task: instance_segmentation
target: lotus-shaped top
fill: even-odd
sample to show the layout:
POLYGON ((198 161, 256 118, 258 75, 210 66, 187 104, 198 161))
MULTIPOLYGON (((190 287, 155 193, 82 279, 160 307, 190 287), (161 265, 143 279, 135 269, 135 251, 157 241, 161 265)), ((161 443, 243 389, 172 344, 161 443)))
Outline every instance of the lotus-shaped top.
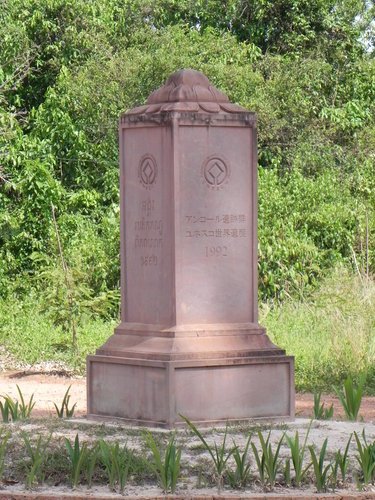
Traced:
POLYGON ((242 107, 231 103, 226 95, 211 84, 207 77, 201 72, 191 69, 183 69, 174 73, 167 79, 166 83, 151 94, 148 99, 146 105, 134 108, 126 113, 133 114, 155 113, 163 111, 186 111, 216 113, 220 112, 235 113, 242 113, 248 111, 242 107))

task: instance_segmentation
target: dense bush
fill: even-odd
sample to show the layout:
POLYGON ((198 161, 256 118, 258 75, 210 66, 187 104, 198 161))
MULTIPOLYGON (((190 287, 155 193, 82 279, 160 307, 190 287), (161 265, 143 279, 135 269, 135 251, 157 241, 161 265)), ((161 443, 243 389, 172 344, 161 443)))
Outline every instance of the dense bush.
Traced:
POLYGON ((365 373, 368 389, 374 392, 373 283, 367 276, 375 272, 375 108, 374 5, 364 0, 226 0, 2 0, 0 16, 0 341, 18 360, 28 363, 54 359, 82 371, 85 357, 111 333, 119 302, 119 220, 117 119, 121 112, 141 103, 175 70, 188 66, 203 71, 230 99, 257 113, 259 136, 259 291, 263 304, 263 318, 275 342, 296 356, 296 380, 298 389, 329 388, 350 373, 356 380, 365 373), (351 267, 359 279, 355 281, 343 270, 351 267), (79 352, 70 350, 71 333, 79 352), (342 271, 330 278, 333 269, 339 265, 342 271))
POLYGON ((322 0, 307 3, 290 0, 256 2, 230 1, 121 0, 77 0, 17 0, 3 2, 0 27, 0 295, 37 289, 49 305, 66 297, 69 279, 77 291, 73 298, 77 321, 91 309, 93 314, 117 314, 113 292, 118 289, 118 168, 117 119, 120 112, 140 103, 176 69, 189 66, 204 71, 231 99, 258 113, 259 125, 260 203, 260 298, 278 300, 290 295, 300 296, 341 260, 369 272, 374 271, 375 143, 375 65, 372 50, 373 12, 367 2, 322 0), (61 252, 67 267, 63 272, 61 252))
POLYGON ((375 345, 374 326, 375 304, 375 283, 358 275, 354 278, 344 267, 339 267, 328 277, 324 279, 319 289, 313 292, 309 298, 302 301, 286 300, 282 306, 278 305, 272 308, 265 304, 261 310, 261 321, 268 327, 268 332, 275 343, 284 347, 288 353, 295 356, 296 386, 298 390, 311 391, 319 389, 331 392, 334 385, 339 385, 348 375, 358 383, 366 381, 365 389, 370 394, 375 394, 375 345))

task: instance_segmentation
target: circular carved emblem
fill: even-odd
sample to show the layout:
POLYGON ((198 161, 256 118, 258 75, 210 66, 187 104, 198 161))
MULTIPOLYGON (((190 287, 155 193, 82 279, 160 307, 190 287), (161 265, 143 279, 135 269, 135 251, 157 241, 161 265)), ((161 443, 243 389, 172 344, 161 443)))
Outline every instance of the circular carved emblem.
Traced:
POLYGON ((228 179, 230 172, 228 162, 224 161, 224 159, 217 156, 211 156, 205 161, 203 165, 202 172, 204 178, 209 187, 219 189, 225 184, 228 179))
POLYGON ((138 170, 138 176, 141 183, 146 189, 150 189, 156 181, 158 169, 157 171, 157 165, 155 159, 150 155, 146 155, 141 158, 138 170))

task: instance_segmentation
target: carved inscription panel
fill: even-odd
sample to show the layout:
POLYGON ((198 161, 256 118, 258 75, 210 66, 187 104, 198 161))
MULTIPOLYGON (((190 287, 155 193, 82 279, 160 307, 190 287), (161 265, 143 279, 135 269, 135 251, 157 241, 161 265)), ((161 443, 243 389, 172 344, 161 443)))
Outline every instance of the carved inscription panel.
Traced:
POLYGON ((147 197, 139 200, 139 212, 142 216, 134 222, 134 252, 139 255, 139 262, 142 267, 156 266, 161 262, 161 258, 163 238, 163 220, 155 218, 159 211, 155 210, 156 203, 154 198, 147 197))
POLYGON ((225 214, 215 215, 211 216, 185 215, 185 238, 195 238, 202 241, 202 251, 206 257, 227 257, 229 252, 230 244, 235 238, 248 238, 248 232, 246 224, 246 214, 225 214))
POLYGON ((163 127, 143 127, 125 131, 124 166, 123 184, 124 222, 125 239, 123 261, 125 270, 123 302, 125 309, 126 321, 139 323, 164 324, 172 322, 172 293, 171 286, 173 276, 170 270, 171 241, 167 230, 174 212, 167 205, 171 197, 168 193, 168 178, 165 173, 168 169, 170 160, 169 136, 163 127))
POLYGON ((252 321, 252 303, 254 295, 253 237, 253 209, 252 205, 254 184, 254 178, 251 166, 251 136, 249 130, 227 127, 216 127, 208 128, 198 127, 186 128, 180 131, 183 146, 180 179, 181 204, 180 221, 181 260, 180 273, 182 285, 180 299, 177 303, 181 323, 235 323, 252 321), (195 148, 187 148, 189 143, 194 144, 195 148))
POLYGON ((228 160, 221 155, 216 154, 209 157, 203 162, 202 169, 202 176, 206 183, 209 188, 218 190, 223 188, 229 181, 230 172, 230 168, 228 160))

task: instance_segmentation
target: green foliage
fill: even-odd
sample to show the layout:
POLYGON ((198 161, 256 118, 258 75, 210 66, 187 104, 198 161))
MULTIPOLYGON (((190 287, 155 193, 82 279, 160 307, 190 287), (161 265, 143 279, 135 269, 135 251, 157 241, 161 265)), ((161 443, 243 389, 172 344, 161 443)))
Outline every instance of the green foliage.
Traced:
POLYGON ((318 492, 323 492, 327 491, 329 479, 329 473, 331 470, 331 463, 324 464, 326 458, 328 439, 327 437, 324 441, 322 446, 318 455, 316 453, 313 446, 310 445, 309 448, 313 467, 314 475, 314 481, 318 492))
POLYGON ((4 431, 6 430, 2 429, 0 431, 0 478, 2 481, 4 472, 5 460, 7 450, 8 442, 10 438, 11 434, 9 431, 4 431))
POLYGON ((223 486, 224 478, 224 474, 227 463, 229 459, 234 453, 235 447, 233 447, 228 451, 226 451, 226 441, 228 429, 228 425, 226 427, 222 444, 218 446, 216 442, 215 442, 213 447, 210 446, 201 433, 193 423, 186 417, 180 415, 182 419, 186 422, 189 427, 198 438, 199 438, 207 452, 208 452, 212 460, 215 469, 215 473, 217 482, 218 491, 220 492, 223 486))
POLYGON ((35 401, 33 401, 34 395, 32 394, 30 398, 28 403, 26 403, 24 397, 20 388, 18 385, 16 385, 17 389, 20 399, 19 407, 20 419, 23 420, 29 418, 33 409, 35 405, 35 401))
POLYGON ((40 434, 34 444, 27 433, 23 432, 22 437, 24 441, 25 447, 30 460, 27 466, 26 481, 26 487, 30 489, 37 484, 44 481, 44 476, 43 469, 48 457, 47 449, 51 439, 51 435, 46 439, 40 434))
POLYGON ((364 379, 359 383, 358 387, 354 387, 353 381, 351 377, 347 377, 347 378, 344 382, 343 391, 335 386, 335 392, 339 398, 340 402, 344 409, 347 419, 352 421, 356 421, 358 416, 359 411, 361 404, 364 386, 364 379))
POLYGON ((260 480, 263 486, 268 485, 272 488, 274 487, 277 475, 280 471, 281 460, 279 458, 281 446, 284 440, 284 433, 277 443, 275 451, 273 451, 271 441, 270 443, 271 430, 268 434, 267 438, 265 440, 262 433, 258 430, 258 436, 260 443, 261 449, 259 452, 254 443, 250 443, 255 457, 258 473, 260 477, 260 480))
POLYGON ((362 476, 362 483, 367 484, 372 483, 375 478, 375 442, 371 443, 367 443, 365 432, 364 428, 362 434, 363 443, 362 444, 356 432, 354 434, 357 446, 358 455, 356 455, 356 458, 360 467, 360 471, 362 476))
POLYGON ((35 403, 33 400, 34 395, 31 396, 28 403, 26 403, 20 387, 16 385, 17 389, 20 399, 20 401, 14 399, 8 395, 2 395, 3 401, 0 402, 0 409, 2 417, 4 423, 14 422, 20 420, 24 420, 29 418, 34 407, 35 403))
POLYGON ((291 486, 291 461, 289 457, 287 458, 286 459, 284 464, 283 477, 284 481, 286 486, 291 486))
POLYGON ((60 407, 59 408, 55 402, 54 405, 58 418, 64 418, 64 416, 68 418, 69 418, 73 417, 75 409, 77 403, 74 403, 74 405, 70 407, 69 406, 70 399, 71 395, 69 393, 71 388, 71 384, 65 393, 60 407))
POLYGON ((235 470, 231 469, 227 470, 227 476, 229 484, 233 488, 245 488, 250 478, 251 472, 251 467, 248 454, 251 441, 252 437, 252 434, 250 434, 247 439, 245 447, 243 452, 241 453, 237 445, 234 442, 233 456, 235 463, 235 470))
POLYGON ((90 317, 83 318, 78 326, 78 356, 71 348, 70 338, 62 328, 53 324, 49 315, 42 313, 44 306, 40 297, 33 291, 28 297, 19 300, 15 294, 4 301, 0 301, 0 313, 2 320, 0 327, 0 342, 5 345, 15 358, 19 359, 28 364, 34 364, 41 361, 57 362, 69 370, 74 370, 81 373, 85 370, 86 355, 93 352, 99 345, 103 344, 112 332, 115 325, 112 320, 102 320, 98 318, 94 320, 90 317))
POLYGON ((102 440, 99 442, 100 458, 105 468, 109 483, 109 486, 111 490, 115 491, 116 483, 118 483, 120 493, 123 494, 127 481, 132 459, 132 453, 129 452, 126 446, 121 449, 119 443, 110 444, 102 440))
POLYGON ((87 444, 80 445, 79 437, 77 433, 73 444, 68 440, 70 439, 65 438, 65 443, 66 449, 68 453, 68 457, 70 462, 70 479, 72 488, 78 487, 80 480, 81 473, 87 460, 88 452, 87 444))
POLYGON ((312 420, 306 433, 305 439, 302 446, 300 446, 299 436, 299 432, 296 431, 294 438, 290 436, 286 435, 285 438, 288 446, 290 450, 295 475, 294 476, 294 484, 299 487, 306 474, 307 470, 310 468, 311 464, 304 467, 304 461, 307 443, 308 436, 311 428, 312 420))
POLYGON ((4 401, 0 401, 0 409, 3 423, 9 423, 10 421, 10 417, 11 413, 10 409, 11 407, 9 403, 8 397, 4 396, 6 397, 2 396, 4 397, 4 401))
POLYGON ((92 486, 94 476, 96 467, 98 462, 100 453, 99 452, 99 446, 96 444, 88 450, 85 463, 83 467, 86 481, 88 488, 91 488, 92 486))
POLYGON ((333 170, 326 170, 312 179, 305 177, 296 170, 281 179, 275 170, 260 170, 259 210, 259 268, 261 297, 265 299, 278 298, 282 299, 288 296, 302 296, 310 285, 314 285, 326 270, 331 268, 345 257, 349 257, 354 240, 354 235, 356 224, 355 212, 345 200, 345 194, 349 195, 349 188, 345 188, 338 172, 333 170))
POLYGON ((170 493, 174 494, 176 489, 177 483, 180 473, 181 447, 177 448, 175 442, 175 436, 173 433, 167 444, 163 458, 160 450, 151 433, 147 432, 145 435, 145 440, 148 447, 151 450, 153 458, 153 467, 157 475, 159 483, 162 488, 164 493, 170 493))
POLYGON ((349 375, 357 386, 363 377, 366 377, 365 387, 367 393, 374 393, 375 338, 374 333, 375 297, 375 286, 373 280, 362 279, 358 276, 354 276, 344 268, 340 267, 321 282, 321 287, 309 297, 298 301, 288 300, 282 305, 271 307, 267 305, 261 308, 260 323, 265 325, 272 340, 296 358, 296 390, 315 392, 321 390, 327 392, 332 392, 332 385, 340 386, 349 375))
POLYGON ((321 391, 314 393, 314 397, 313 416, 314 419, 323 420, 328 420, 332 418, 333 416, 334 411, 333 404, 331 404, 331 406, 327 408, 325 406, 323 401, 321 404, 321 391))
POLYGON ((334 463, 333 468, 335 472, 334 474, 337 479, 337 473, 338 469, 340 470, 342 481, 345 482, 346 480, 347 473, 349 464, 348 452, 352 437, 352 433, 348 440, 347 444, 345 448, 344 453, 341 452, 341 450, 336 451, 334 458, 334 463))

